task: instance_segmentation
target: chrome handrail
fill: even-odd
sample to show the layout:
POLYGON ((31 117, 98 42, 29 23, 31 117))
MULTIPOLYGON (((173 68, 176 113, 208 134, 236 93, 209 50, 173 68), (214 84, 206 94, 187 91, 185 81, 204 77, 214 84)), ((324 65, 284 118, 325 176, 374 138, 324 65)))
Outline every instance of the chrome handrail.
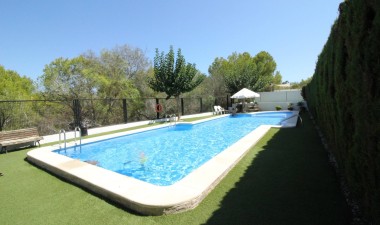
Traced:
POLYGON ((59 146, 61 149, 61 135, 63 132, 64 138, 64 148, 66 148, 66 133, 64 129, 61 129, 59 132, 59 146))
MULTIPOLYGON (((175 124, 176 126, 176 114, 172 114, 171 116, 170 114, 170 118, 169 121, 174 123, 173 127, 175 124)), ((171 123, 170 122, 170 124, 171 124, 171 123)))
POLYGON ((81 129, 79 126, 75 127, 74 132, 74 141, 76 145, 77 132, 78 130, 79 134, 80 144, 81 146, 82 134, 81 129))

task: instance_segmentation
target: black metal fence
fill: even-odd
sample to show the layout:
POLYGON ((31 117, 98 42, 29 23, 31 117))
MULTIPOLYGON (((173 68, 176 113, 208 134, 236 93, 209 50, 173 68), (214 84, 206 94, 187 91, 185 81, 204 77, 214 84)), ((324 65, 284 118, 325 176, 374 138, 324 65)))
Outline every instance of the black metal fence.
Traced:
MULTIPOLYGON (((56 134, 60 129, 70 130, 74 130, 76 126, 83 128, 99 127, 117 124, 161 118, 178 113, 177 106, 177 101, 173 98, 168 99, 160 98, 143 98, 139 99, 78 99, 67 101, 45 100, 26 100, 0 101, 0 131, 20 129, 30 127, 37 127, 41 135, 56 134), (158 113, 156 109, 157 104, 161 104, 162 108, 158 113)), ((230 104, 229 97, 211 97, 204 98, 181 98, 179 103, 182 116, 206 112, 211 112, 213 105, 221 105, 226 108, 230 104)))

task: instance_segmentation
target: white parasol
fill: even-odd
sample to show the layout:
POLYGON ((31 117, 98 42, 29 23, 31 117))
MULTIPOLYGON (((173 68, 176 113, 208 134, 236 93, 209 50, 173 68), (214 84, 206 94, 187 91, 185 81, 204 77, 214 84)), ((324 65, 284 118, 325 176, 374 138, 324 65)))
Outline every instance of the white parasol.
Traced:
POLYGON ((231 96, 231 98, 241 99, 250 98, 260 97, 260 94, 257 93, 246 88, 241 89, 239 92, 238 92, 231 96))

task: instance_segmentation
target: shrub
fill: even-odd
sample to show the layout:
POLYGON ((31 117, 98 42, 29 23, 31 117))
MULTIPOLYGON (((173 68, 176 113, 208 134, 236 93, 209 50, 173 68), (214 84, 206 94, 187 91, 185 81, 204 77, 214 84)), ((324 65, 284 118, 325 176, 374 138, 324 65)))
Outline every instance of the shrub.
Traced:
POLYGON ((380 55, 380 4, 376 4, 372 1, 352 0, 342 2, 339 8, 340 15, 333 26, 329 37, 318 59, 313 79, 303 92, 303 96, 307 99, 309 110, 314 116, 321 129, 325 135, 329 144, 330 151, 334 154, 338 164, 340 173, 346 181, 353 197, 359 202, 363 216, 369 223, 380 224, 380 184, 379 180, 380 168, 380 131, 379 127, 380 121, 380 65, 379 61, 380 55))

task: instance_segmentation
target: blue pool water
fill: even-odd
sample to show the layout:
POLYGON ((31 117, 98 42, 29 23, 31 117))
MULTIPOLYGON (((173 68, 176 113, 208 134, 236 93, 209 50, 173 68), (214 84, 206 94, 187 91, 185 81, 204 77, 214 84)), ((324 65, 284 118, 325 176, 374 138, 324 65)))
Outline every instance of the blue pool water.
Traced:
POLYGON ((275 112, 271 113, 247 114, 241 114, 221 118, 193 125, 191 124, 178 124, 174 126, 156 129, 105 140, 57 150, 53 152, 73 158, 92 163, 109 170, 147 182, 155 185, 164 186, 170 185, 178 181, 240 139, 261 125, 278 125, 283 119, 292 115, 292 112, 275 112))

